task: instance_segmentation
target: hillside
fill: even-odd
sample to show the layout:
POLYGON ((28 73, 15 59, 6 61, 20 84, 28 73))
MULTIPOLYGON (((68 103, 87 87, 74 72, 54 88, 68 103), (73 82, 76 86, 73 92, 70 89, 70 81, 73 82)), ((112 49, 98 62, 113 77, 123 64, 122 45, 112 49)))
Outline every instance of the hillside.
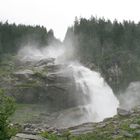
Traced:
POLYGON ((17 25, 13 23, 14 24, 10 24, 7 22, 4 23, 0 22, 0 54, 2 55, 6 53, 12 54, 16 54, 20 48, 26 45, 31 45, 31 44, 40 46, 40 47, 49 45, 49 44, 53 42, 56 43, 60 43, 60 41, 54 37, 53 30, 46 31, 48 30, 45 27, 37 25, 36 26, 24 25, 21 24, 17 25))
MULTIPOLYGON (((0 88, 4 90, 6 95, 3 99, 9 99, 7 97, 11 96, 15 99, 17 108, 14 114, 9 119, 9 115, 5 120, 7 121, 8 119, 12 122, 6 126, 7 130, 0 131, 0 133, 5 132, 10 130, 10 136, 18 133, 17 136, 12 138, 12 140, 30 139, 37 140, 43 140, 42 136, 50 140, 86 140, 99 139, 107 140, 140 139, 140 123, 139 119, 140 111, 139 105, 140 69, 140 47, 140 23, 137 24, 131 21, 125 21, 121 24, 116 20, 112 22, 104 19, 91 17, 90 19, 81 18, 79 19, 76 18, 73 26, 68 28, 65 38, 63 43, 56 39, 53 33, 53 30, 48 31, 44 26, 28 26, 4 23, 0 23, 0 88)), ((1 117, 3 115, 0 111, 0 125, 2 121, 1 117)), ((2 102, 0 102, 0 106, 3 108, 2 102)))
POLYGON ((96 67, 96 69, 100 71, 105 78, 106 80, 113 89, 116 92, 120 92, 121 90, 125 90, 126 87, 133 81, 139 81, 140 79, 140 64, 139 60, 140 58, 140 47, 139 49, 140 43, 140 23, 137 23, 137 24, 132 21, 124 21, 121 23, 116 20, 112 22, 110 20, 106 20, 103 18, 99 18, 91 17, 90 19, 80 18, 76 18, 73 26, 69 28, 68 28, 64 43, 67 44, 67 42, 71 42, 71 45, 74 45, 77 51, 75 54, 84 64, 91 63, 93 63, 96 67))

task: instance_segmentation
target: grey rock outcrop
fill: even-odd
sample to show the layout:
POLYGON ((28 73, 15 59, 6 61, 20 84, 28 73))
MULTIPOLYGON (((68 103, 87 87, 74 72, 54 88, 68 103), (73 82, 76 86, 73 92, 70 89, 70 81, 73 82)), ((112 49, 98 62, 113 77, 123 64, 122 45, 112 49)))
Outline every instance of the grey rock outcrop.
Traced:
POLYGON ((10 87, 9 85, 8 93, 13 95, 17 102, 24 103, 44 103, 49 106, 58 108, 59 109, 73 107, 82 103, 82 102, 77 99, 82 95, 75 94, 77 89, 76 85, 75 84, 75 80, 73 76, 72 78, 72 72, 70 68, 69 69, 67 64, 56 64, 54 58, 47 58, 49 59, 44 59, 34 62, 26 63, 25 69, 22 65, 22 61, 19 66, 18 64, 17 67, 17 71, 11 74, 10 76, 11 80, 9 82, 10 87))
POLYGON ((117 108, 117 111, 118 115, 123 116, 130 116, 131 115, 131 111, 119 108, 117 108))
POLYGON ((132 129, 135 129, 140 128, 140 125, 138 124, 130 124, 130 126, 128 126, 132 129))
POLYGON ((48 140, 38 135, 34 135, 28 134, 19 133, 17 134, 16 135, 16 136, 11 138, 10 140, 48 140))

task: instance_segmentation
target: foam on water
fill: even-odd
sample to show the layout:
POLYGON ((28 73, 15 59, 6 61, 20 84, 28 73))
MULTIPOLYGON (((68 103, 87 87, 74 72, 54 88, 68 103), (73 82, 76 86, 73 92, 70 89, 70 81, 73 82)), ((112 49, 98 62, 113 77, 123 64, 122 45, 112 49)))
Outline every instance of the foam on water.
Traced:
POLYGON ((112 89, 109 86, 104 80, 101 76, 100 74, 85 67, 80 64, 74 63, 73 63, 68 66, 71 68, 73 72, 73 74, 77 88, 81 88, 82 90, 81 95, 82 93, 84 98, 86 94, 87 98, 88 96, 88 100, 85 101, 85 108, 87 111, 87 113, 85 114, 88 120, 88 121, 95 122, 102 121, 104 118, 111 117, 117 113, 117 108, 119 104, 119 102, 113 93, 112 89))

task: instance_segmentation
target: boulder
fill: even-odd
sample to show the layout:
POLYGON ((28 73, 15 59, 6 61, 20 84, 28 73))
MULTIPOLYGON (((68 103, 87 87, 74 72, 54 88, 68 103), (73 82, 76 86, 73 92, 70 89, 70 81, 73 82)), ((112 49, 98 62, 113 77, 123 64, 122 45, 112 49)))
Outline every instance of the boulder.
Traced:
POLYGON ((128 126, 132 129, 135 129, 140 128, 140 125, 138 124, 130 124, 130 126, 128 126))
POLYGON ((127 116, 131 115, 131 111, 119 108, 117 108, 117 111, 118 115, 123 116, 127 116))

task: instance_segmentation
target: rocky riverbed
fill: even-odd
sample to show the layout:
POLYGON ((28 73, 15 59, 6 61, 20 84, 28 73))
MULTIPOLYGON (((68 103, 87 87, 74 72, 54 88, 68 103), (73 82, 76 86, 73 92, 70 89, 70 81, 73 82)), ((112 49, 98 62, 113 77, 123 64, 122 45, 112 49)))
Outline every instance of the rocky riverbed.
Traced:
POLYGON ((16 127, 21 127, 20 134, 18 134, 14 137, 10 139, 12 140, 22 140, 26 139, 38 140, 42 140, 44 139, 40 137, 40 134, 46 133, 55 135, 58 140, 61 138, 62 140, 66 138, 67 137, 71 140, 80 140, 80 138, 81 136, 83 140, 85 139, 89 140, 93 139, 114 140, 126 140, 128 139, 133 140, 131 139, 139 140, 140 138, 140 117, 139 119, 140 113, 140 106, 138 106, 138 107, 130 111, 129 111, 122 109, 118 109, 118 114, 115 116, 111 118, 108 118, 104 119, 104 121, 96 123, 86 123, 71 127, 66 128, 66 127, 61 128, 57 127, 58 128, 50 126, 46 123, 42 124, 33 124, 29 123, 20 125, 21 124, 12 124, 16 127))

